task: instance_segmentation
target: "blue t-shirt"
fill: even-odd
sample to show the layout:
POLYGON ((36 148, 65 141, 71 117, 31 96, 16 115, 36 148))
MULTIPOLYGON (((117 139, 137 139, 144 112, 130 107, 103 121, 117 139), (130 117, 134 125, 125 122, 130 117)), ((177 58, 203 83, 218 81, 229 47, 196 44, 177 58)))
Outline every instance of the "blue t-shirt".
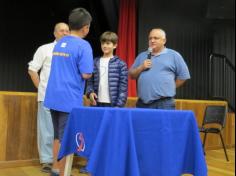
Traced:
MULTIPOLYGON (((184 60, 181 55, 177 52, 171 49, 166 48, 158 55, 151 57, 152 63, 152 67, 148 70, 141 72, 138 78, 138 94, 139 98, 141 98, 144 103, 149 103, 162 97, 174 97, 176 93, 176 86, 175 81, 176 79, 183 80, 190 79, 190 74, 187 66, 184 60)), ((146 51, 139 54, 131 68, 135 68, 142 64, 147 57, 148 52, 146 51)))
POLYGON ((67 36, 59 40, 55 46, 53 52, 51 70, 47 87, 45 99, 44 104, 47 108, 59 111, 66 112, 70 112, 74 107, 78 107, 83 105, 83 96, 85 84, 85 80, 82 78, 82 74, 91 74, 93 71, 93 59, 92 50, 90 44, 86 41, 78 37, 71 36, 67 36))

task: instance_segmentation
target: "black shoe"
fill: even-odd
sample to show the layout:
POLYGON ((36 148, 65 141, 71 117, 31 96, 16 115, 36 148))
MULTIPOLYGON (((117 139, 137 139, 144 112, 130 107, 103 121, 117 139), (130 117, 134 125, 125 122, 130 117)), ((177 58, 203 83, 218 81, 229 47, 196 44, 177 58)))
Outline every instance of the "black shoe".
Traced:
POLYGON ((83 174, 89 173, 86 168, 86 165, 85 167, 81 167, 79 170, 80 173, 85 173, 83 174))
POLYGON ((41 171, 46 173, 50 173, 51 171, 52 165, 49 163, 43 163, 42 166, 41 171))

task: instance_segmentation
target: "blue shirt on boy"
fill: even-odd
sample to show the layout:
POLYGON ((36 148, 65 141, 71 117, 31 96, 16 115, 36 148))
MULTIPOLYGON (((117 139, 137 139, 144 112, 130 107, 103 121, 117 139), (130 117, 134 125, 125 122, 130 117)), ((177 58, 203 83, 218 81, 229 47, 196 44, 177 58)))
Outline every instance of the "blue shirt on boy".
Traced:
MULTIPOLYGON (((176 93, 176 89, 175 80, 178 79, 183 80, 190 79, 190 76, 188 68, 184 60, 181 55, 177 52, 171 49, 166 48, 159 54, 151 57, 152 63, 152 68, 145 71, 141 72, 138 78, 138 95, 144 103, 150 103, 155 100, 157 100, 163 97, 174 97, 176 93)), ((139 54, 131 68, 135 68, 142 64, 147 57, 148 52, 146 51, 139 54)))
POLYGON ((82 78, 82 74, 91 74, 93 71, 93 59, 92 50, 90 44, 86 41, 78 37, 70 36, 65 36, 56 44, 53 51, 53 55, 50 75, 47 87, 44 105, 50 109, 51 109, 63 112, 70 112, 74 107, 83 106, 83 97, 85 84, 85 80, 82 78))

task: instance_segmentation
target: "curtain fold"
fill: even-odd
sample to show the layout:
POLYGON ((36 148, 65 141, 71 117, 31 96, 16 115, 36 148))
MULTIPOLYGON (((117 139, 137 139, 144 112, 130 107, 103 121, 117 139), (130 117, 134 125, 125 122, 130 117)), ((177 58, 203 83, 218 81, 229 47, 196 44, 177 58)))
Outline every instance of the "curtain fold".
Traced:
MULTIPOLYGON (((128 68, 130 68, 134 61, 136 56, 136 9, 137 3, 136 5, 136 0, 120 0, 119 11, 118 35, 119 37, 118 46, 116 52, 117 55, 127 63, 128 68)), ((128 87, 128 96, 131 97, 135 97, 136 95, 136 81, 129 78, 128 87)))

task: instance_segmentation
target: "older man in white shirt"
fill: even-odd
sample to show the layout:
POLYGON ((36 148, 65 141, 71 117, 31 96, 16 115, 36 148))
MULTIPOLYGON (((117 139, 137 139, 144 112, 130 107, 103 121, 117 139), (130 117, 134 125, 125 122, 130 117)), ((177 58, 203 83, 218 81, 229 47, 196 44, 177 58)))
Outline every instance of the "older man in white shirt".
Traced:
POLYGON ((47 85, 50 72, 51 64, 53 49, 57 41, 64 36, 69 34, 69 28, 67 24, 63 23, 57 23, 54 29, 54 33, 55 41, 51 43, 40 46, 35 53, 32 61, 29 62, 28 72, 31 78, 34 85, 38 90, 38 102, 37 125, 37 133, 38 149, 40 161, 42 165, 42 171, 50 173, 51 169, 51 163, 53 163, 53 147, 54 135, 52 121, 50 111, 49 109, 45 108, 43 104, 47 85), (40 71, 40 76, 39 74, 40 71))

